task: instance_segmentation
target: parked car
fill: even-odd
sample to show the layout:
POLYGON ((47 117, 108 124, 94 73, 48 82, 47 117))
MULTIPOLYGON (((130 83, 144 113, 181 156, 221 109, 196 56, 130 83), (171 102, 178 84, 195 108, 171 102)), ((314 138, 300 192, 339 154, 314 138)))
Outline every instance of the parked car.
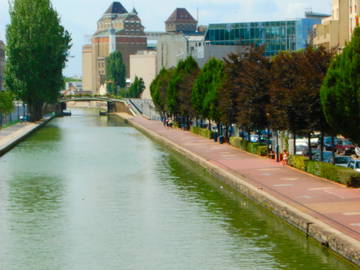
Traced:
POLYGON ((355 146, 350 140, 344 139, 338 139, 336 146, 336 150, 338 153, 342 153, 346 155, 350 155, 355 153, 355 146))
POLYGON ((336 156, 335 159, 335 165, 343 167, 347 167, 350 161, 352 160, 350 156, 336 156))
MULTIPOLYGON (((323 154, 323 162, 332 163, 333 159, 332 152, 330 151, 324 151, 323 154)), ((320 159, 321 155, 319 150, 316 150, 313 154, 313 160, 318 161, 322 160, 320 159)))
POLYGON ((250 137, 250 141, 254 143, 258 142, 259 140, 259 135, 255 134, 251 134, 250 137))
POLYGON ((296 145, 296 155, 301 155, 305 156, 308 155, 309 150, 307 145, 301 144, 303 145, 296 145))
MULTIPOLYGON (((332 143, 332 138, 331 136, 328 136, 324 137, 324 147, 326 151, 332 151, 332 150, 334 146, 332 143)), ((335 136, 334 141, 335 147, 336 145, 338 140, 335 136)), ((320 146, 320 141, 319 144, 320 146)))
POLYGON ((360 160, 351 160, 348 165, 347 167, 355 170, 358 172, 360 172, 360 160))

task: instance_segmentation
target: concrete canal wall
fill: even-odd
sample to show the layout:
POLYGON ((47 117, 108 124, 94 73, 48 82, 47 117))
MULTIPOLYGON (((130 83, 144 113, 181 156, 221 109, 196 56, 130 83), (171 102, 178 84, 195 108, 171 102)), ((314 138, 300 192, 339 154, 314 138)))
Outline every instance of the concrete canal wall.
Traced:
MULTIPOLYGON (((9 151, 19 143, 29 136, 34 132, 46 124, 54 118, 56 116, 51 116, 35 123, 28 123, 30 122, 19 123, 12 127, 7 128, 11 133, 7 134, 9 135, 0 136, 0 150, 0 156, 4 155, 5 153, 9 151)), ((1 132, 7 132, 4 130, 0 130, 0 135, 1 135, 1 132)))
POLYGON ((211 163, 205 159, 175 143, 172 141, 128 118, 129 123, 136 128, 149 136, 159 142, 174 150, 205 168, 213 175, 227 184, 233 187, 249 198, 255 201, 292 225, 304 232, 307 237, 311 237, 315 239, 325 246, 331 249, 360 267, 360 241, 357 240, 345 234, 331 226, 308 214, 306 208, 294 207, 249 183, 246 178, 211 163))

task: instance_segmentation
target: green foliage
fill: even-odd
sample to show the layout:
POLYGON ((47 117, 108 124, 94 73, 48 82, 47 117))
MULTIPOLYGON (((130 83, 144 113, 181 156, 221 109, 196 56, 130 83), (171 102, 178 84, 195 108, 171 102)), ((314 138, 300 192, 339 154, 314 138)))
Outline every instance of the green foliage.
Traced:
POLYGON ((131 86, 130 86, 128 91, 124 97, 133 98, 140 98, 143 91, 144 91, 145 87, 145 85, 143 79, 136 76, 133 83, 132 82, 131 86))
POLYGON ((360 174, 353 170, 349 168, 345 168, 333 165, 333 164, 323 162, 313 161, 309 160, 305 162, 305 171, 311 174, 337 182, 348 186, 359 187, 360 185, 360 174))
POLYGON ((337 56, 331 65, 328 71, 321 89, 321 103, 326 119, 329 124, 336 132, 345 136, 352 140, 355 143, 360 144, 360 76, 359 72, 360 68, 360 29, 358 26, 354 32, 351 42, 347 45, 341 54, 337 56))
POLYGON ((197 77, 194 83, 192 91, 192 105, 196 114, 200 117, 204 118, 208 118, 217 122, 219 122, 218 105, 218 94, 220 90, 223 86, 225 74, 224 70, 225 66, 223 61, 213 58, 212 58, 205 65, 197 77))
POLYGON ((187 118, 194 115, 191 101, 192 91, 193 85, 197 76, 199 72, 199 68, 196 62, 192 57, 188 57, 188 58, 179 62, 173 75, 169 83, 169 87, 167 89, 167 106, 168 112, 172 115, 181 116, 187 118))
POLYGON ((245 140, 244 140, 240 137, 230 137, 230 144, 235 147, 239 148, 245 151, 258 155, 262 156, 266 156, 268 152, 267 150, 267 146, 256 143, 249 142, 245 140))
POLYGON ((310 159, 306 158, 308 157, 296 155, 291 155, 288 160, 288 164, 293 167, 298 169, 301 170, 305 171, 306 165, 306 161, 310 159))
POLYGON ((12 112, 13 108, 14 108, 13 103, 13 95, 11 92, 7 91, 0 91, 0 113, 6 114, 12 112))
POLYGON ((288 161, 289 165, 293 167, 307 172, 308 173, 330 180, 349 186, 356 187, 360 187, 360 174, 353 170, 348 168, 341 167, 328 163, 316 161, 310 161, 309 158, 303 156, 299 156, 291 155, 288 161))
POLYGON ((59 97, 59 93, 64 82, 62 72, 67 58, 71 40, 69 33, 61 26, 59 17, 57 13, 53 8, 49 0, 15 0, 10 10, 10 23, 7 28, 6 36, 7 40, 7 48, 6 46, 7 60, 5 78, 5 82, 8 89, 29 105, 30 116, 32 121, 39 120, 42 116, 42 108, 44 103, 55 103, 59 97))
POLYGON ((212 132, 208 129, 196 127, 192 126, 191 128, 191 132, 193 133, 209 139, 211 139, 213 136, 213 132, 212 132))
POLYGON ((107 91, 109 94, 113 94, 117 95, 119 90, 119 88, 124 88, 126 84, 126 72, 125 65, 123 61, 122 54, 118 51, 116 51, 112 53, 106 58, 106 62, 105 66, 106 70, 105 74, 107 85, 107 91))
POLYGON ((65 83, 68 82, 81 82, 81 79, 69 77, 64 77, 64 81, 65 83))
POLYGON ((155 79, 153 81, 151 84, 150 89, 151 95, 155 106, 156 106, 157 110, 163 113, 167 112, 167 95, 169 84, 175 72, 175 69, 162 69, 155 79))

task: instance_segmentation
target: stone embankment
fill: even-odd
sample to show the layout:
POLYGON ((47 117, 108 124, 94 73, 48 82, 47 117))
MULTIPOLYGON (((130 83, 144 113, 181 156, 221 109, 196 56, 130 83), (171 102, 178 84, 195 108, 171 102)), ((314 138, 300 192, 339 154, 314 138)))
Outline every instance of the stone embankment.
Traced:
POLYGON ((323 245, 331 249, 356 264, 360 266, 360 190, 348 188, 344 186, 302 173, 267 159, 255 157, 239 150, 229 145, 220 145, 189 132, 164 127, 160 122, 149 120, 139 117, 127 117, 129 123, 149 136, 199 164, 215 176, 247 196, 270 210, 275 214, 302 231, 309 237, 316 239, 323 245))
POLYGON ((50 117, 46 117, 42 120, 35 123, 25 122, 18 123, 10 127, 4 129, 0 129, 0 156, 3 155, 10 150, 20 142, 39 128, 41 127, 54 118, 54 116, 48 116, 50 117))

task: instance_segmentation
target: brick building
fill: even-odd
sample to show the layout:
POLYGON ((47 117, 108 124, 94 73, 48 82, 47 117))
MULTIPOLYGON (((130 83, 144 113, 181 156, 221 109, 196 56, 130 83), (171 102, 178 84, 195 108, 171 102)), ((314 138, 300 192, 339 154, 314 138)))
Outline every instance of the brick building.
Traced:
POLYGON ((111 53, 115 51, 121 51, 126 68, 126 74, 128 78, 130 74, 130 55, 134 54, 147 48, 147 40, 142 23, 135 9, 130 12, 127 11, 120 2, 113 2, 97 23, 97 30, 91 38, 91 44, 84 45, 83 50, 83 84, 84 90, 98 92, 100 88, 105 82, 105 59, 111 53))

